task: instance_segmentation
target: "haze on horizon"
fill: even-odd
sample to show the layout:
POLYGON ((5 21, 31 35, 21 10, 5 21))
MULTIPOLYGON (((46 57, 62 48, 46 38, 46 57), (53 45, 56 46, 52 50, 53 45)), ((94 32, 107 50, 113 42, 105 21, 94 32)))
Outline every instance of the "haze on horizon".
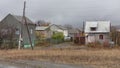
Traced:
MULTIPOLYGON (((53 23, 58 24, 62 24, 62 25, 66 24, 70 24, 76 26, 81 26, 84 20, 85 21, 97 21, 95 20, 102 21, 111 21, 113 25, 120 25, 120 0, 26 0, 27 4, 26 11, 26 16, 31 19, 31 20, 35 22, 39 20, 44 20, 53 23)), ((1 0, 0 5, 0 13, 1 13, 0 17, 1 21, 6 15, 10 13, 13 14, 18 15, 22 15, 23 9, 23 4, 24 0, 1 0)))

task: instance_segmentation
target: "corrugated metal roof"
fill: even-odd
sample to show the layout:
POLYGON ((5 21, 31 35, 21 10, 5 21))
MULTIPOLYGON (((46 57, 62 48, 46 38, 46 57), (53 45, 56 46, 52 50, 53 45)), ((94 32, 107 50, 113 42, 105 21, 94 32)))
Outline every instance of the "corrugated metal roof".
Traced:
MULTIPOLYGON (((23 16, 18 16, 18 15, 12 15, 14 18, 17 19, 19 22, 21 22, 21 23, 25 24, 24 20, 23 20, 23 16), (22 20, 23 20, 23 21, 22 20)), ((26 17, 26 20, 28 24, 36 24, 31 21, 29 18, 26 17)))
POLYGON ((88 25, 91 27, 97 27, 98 25, 98 23, 97 22, 93 22, 88 25))
POLYGON ((47 29, 49 27, 43 26, 37 26, 35 30, 37 30, 42 31, 47 29))
POLYGON ((63 27, 65 26, 59 25, 58 26, 59 28, 63 30, 67 30, 67 28, 63 27))
POLYGON ((66 30, 68 29, 60 25, 53 24, 49 26, 38 26, 37 25, 36 30, 46 30, 48 28, 52 27, 54 25, 60 29, 62 30, 66 30))
POLYGON ((110 32, 110 21, 87 21, 85 24, 85 30, 84 28, 85 33, 99 33, 102 32, 100 33, 105 32, 110 32), (97 23, 97 26, 96 31, 91 31, 91 29, 89 28, 94 27, 95 27, 97 23))
POLYGON ((76 33, 80 33, 79 32, 77 29, 73 28, 71 29, 70 30, 69 28, 68 33, 74 33, 72 34, 76 33))
POLYGON ((53 24, 51 25, 50 26, 50 27, 54 25, 63 30, 67 30, 67 28, 63 27, 65 26, 53 24))

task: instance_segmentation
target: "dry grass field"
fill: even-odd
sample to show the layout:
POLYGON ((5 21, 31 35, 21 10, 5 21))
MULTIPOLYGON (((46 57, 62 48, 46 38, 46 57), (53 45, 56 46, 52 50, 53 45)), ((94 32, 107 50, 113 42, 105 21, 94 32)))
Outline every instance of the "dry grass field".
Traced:
POLYGON ((97 49, 91 48, 89 49, 75 49, 77 50, 73 49, 74 50, 70 49, 56 49, 40 50, 1 50, 0 53, 0 57, 4 59, 10 59, 17 60, 15 59, 20 60, 18 59, 25 60, 36 60, 47 61, 59 63, 75 64, 91 65, 95 67, 96 68, 119 68, 120 66, 120 51, 119 47, 118 49, 97 49))

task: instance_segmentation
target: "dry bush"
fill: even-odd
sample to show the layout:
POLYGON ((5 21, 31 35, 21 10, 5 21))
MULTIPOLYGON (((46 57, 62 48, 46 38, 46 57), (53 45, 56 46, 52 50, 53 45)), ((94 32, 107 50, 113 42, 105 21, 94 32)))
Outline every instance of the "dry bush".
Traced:
POLYGON ((85 46, 87 46, 91 48, 104 48, 102 44, 99 42, 91 42, 93 43, 89 43, 85 46))
POLYGON ((6 25, 5 27, 0 27, 0 49, 10 49, 18 47, 17 46, 16 33, 15 35, 16 29, 15 27, 10 25, 6 25))

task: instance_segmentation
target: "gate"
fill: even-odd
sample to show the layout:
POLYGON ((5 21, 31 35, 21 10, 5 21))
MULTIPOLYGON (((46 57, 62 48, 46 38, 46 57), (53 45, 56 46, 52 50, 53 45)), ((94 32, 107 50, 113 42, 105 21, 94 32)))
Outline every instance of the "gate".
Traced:
POLYGON ((75 37, 74 42, 76 44, 84 45, 85 43, 85 37, 75 37))

